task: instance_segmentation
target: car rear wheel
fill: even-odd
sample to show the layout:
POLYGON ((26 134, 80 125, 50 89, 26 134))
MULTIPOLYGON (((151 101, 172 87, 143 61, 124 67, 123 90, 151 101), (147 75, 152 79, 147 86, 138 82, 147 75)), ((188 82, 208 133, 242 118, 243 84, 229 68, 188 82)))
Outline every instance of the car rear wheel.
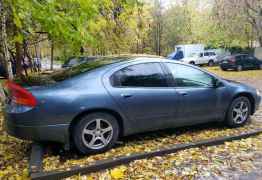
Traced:
POLYGON ((237 65, 236 70, 239 72, 243 70, 243 69, 242 65, 237 65))
POLYGON ((192 61, 188 64, 195 65, 195 63, 196 62, 192 61))
POLYGON ((214 66, 214 60, 209 60, 208 65, 208 66, 212 67, 210 66, 214 66))
POLYGON ((248 120, 250 116, 251 112, 251 105, 249 99, 246 97, 239 97, 235 99, 234 99, 229 108, 228 111, 226 119, 227 124, 231 127, 238 127, 244 125, 248 120))
POLYGON ((94 113, 83 116, 74 127, 73 130, 73 140, 76 147, 78 151, 82 154, 91 154, 103 152, 109 149, 114 145, 118 138, 119 132, 119 126, 116 119, 112 115, 105 113, 94 113))

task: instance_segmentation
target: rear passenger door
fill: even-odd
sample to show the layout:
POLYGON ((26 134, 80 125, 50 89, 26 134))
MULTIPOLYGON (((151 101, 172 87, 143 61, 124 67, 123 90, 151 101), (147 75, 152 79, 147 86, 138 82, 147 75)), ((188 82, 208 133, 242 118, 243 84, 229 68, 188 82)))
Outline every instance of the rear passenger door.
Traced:
POLYGON ((169 87, 166 76, 160 63, 141 63, 128 66, 118 70, 111 75, 110 80, 111 84, 107 86, 108 91, 119 106, 124 114, 128 117, 130 124, 129 128, 131 128, 132 133, 136 132, 140 132, 146 130, 154 130, 169 127, 171 123, 175 117, 176 113, 176 109, 178 106, 179 99, 176 93, 172 87, 169 87))

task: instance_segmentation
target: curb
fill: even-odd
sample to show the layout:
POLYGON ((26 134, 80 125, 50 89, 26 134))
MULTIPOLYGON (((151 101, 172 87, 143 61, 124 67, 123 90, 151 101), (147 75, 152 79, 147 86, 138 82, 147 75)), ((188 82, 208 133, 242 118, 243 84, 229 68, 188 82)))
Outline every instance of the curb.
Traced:
POLYGON ((229 136, 216 138, 213 138, 205 140, 188 143, 179 144, 172 146, 169 148, 162 149, 154 151, 142 153, 133 154, 129 156, 119 157, 111 159, 97 161, 95 164, 87 166, 81 167, 73 167, 69 169, 71 170, 57 170, 46 172, 41 172, 42 170, 35 172, 31 174, 31 179, 34 180, 51 180, 60 179, 68 177, 79 174, 85 174, 107 169, 115 167, 120 165, 127 164, 133 161, 138 160, 155 157, 156 156, 161 156, 177 152, 177 151, 204 146, 211 146, 223 144, 225 142, 243 139, 244 138, 248 138, 262 133, 262 129, 256 129, 256 130, 238 135, 229 136))

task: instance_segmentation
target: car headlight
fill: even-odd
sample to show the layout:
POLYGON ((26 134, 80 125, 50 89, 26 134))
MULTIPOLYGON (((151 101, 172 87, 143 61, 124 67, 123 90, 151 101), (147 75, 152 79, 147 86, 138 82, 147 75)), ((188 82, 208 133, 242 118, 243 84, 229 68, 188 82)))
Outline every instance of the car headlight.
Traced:
POLYGON ((260 96, 260 91, 258 90, 256 90, 257 95, 260 96))

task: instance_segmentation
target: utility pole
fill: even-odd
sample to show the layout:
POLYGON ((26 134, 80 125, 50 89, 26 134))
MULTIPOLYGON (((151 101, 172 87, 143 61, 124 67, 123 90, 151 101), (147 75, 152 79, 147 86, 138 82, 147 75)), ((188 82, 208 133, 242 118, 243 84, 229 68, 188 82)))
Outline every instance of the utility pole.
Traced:
POLYGON ((1 33, 0 37, 2 44, 1 49, 3 56, 3 65, 4 65, 9 79, 13 79, 12 65, 11 64, 10 60, 10 56, 8 48, 7 40, 6 25, 6 13, 4 9, 4 5, 2 0, 0 0, 0 9, 1 27, 1 33))
POLYGON ((161 0, 155 0, 154 3, 154 19, 155 35, 155 50, 156 54, 160 56, 161 54, 161 42, 162 26, 162 21, 161 23, 162 17, 162 13, 161 0))

